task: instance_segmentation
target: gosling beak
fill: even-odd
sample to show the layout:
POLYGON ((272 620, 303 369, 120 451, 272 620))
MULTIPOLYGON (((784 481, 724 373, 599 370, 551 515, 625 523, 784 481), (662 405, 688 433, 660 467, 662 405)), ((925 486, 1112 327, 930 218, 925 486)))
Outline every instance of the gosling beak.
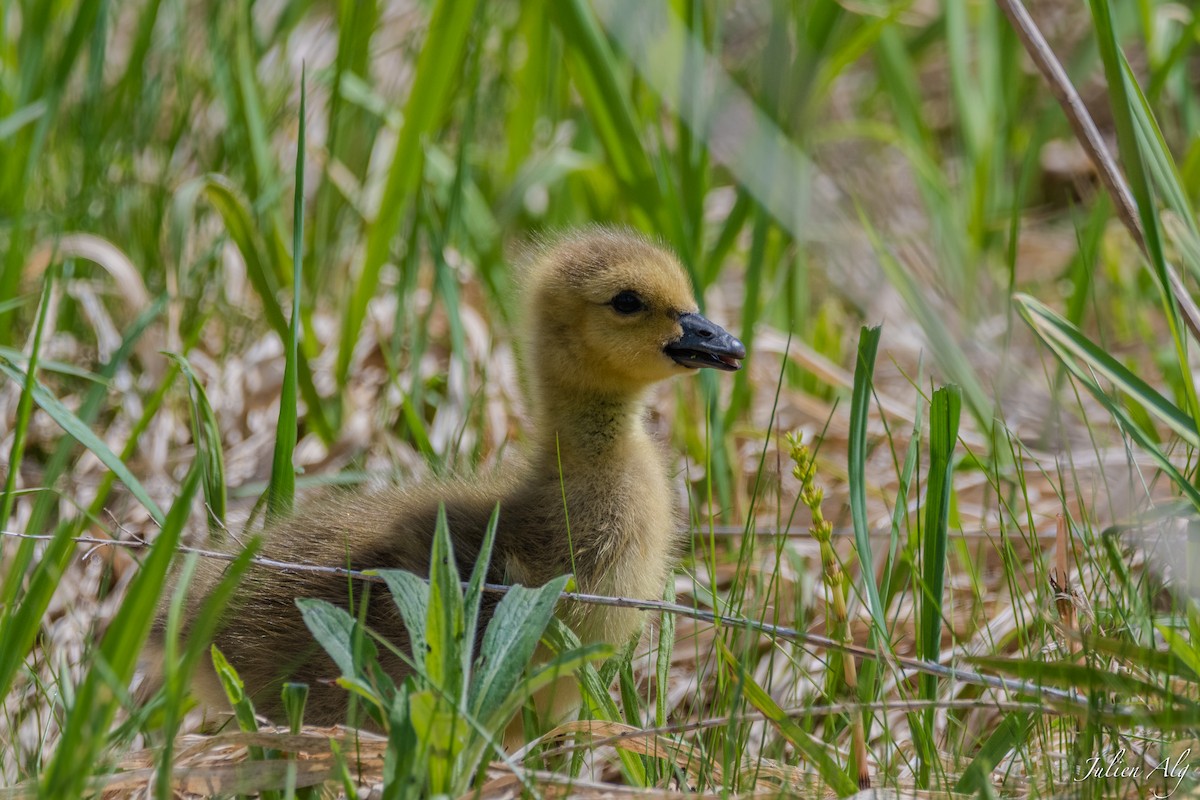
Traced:
POLYGON ((679 365, 692 369, 708 367, 726 371, 736 371, 747 354, 743 343, 719 326, 697 313, 685 313, 678 318, 684 332, 680 338, 668 343, 663 351, 679 365))

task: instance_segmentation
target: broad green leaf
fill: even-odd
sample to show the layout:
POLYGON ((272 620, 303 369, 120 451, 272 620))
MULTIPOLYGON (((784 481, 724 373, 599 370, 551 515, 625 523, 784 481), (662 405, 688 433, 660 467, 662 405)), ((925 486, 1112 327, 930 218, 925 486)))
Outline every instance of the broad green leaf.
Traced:
MULTIPOLYGON (((483 711, 479 721, 486 730, 495 732, 493 741, 503 733, 503 727, 524 704, 528 699, 564 676, 573 674, 597 661, 611 657, 614 652, 612 645, 597 643, 559 654, 548 662, 541 665, 495 707, 483 711)), ((486 749, 492 742, 481 736, 476 736, 468 744, 464 754, 467 764, 477 763, 486 749)))
MULTIPOLYGON (((384 764, 383 800, 415 800, 424 796, 428 761, 425 756, 423 743, 418 739, 410 715, 408 691, 401 691, 395 697, 388 711, 388 746, 384 764)), ((355 796, 353 792, 347 796, 355 796)))
POLYGON ((424 752, 430 777, 430 786, 433 793, 449 792, 454 781, 455 761, 466 745, 465 740, 471 730, 453 706, 448 704, 443 696, 430 689, 409 694, 409 718, 424 752))
MULTIPOLYGON (((297 598, 295 602, 301 613, 306 625, 344 675, 353 678, 358 676, 359 672, 355 655, 355 644, 354 637, 356 621, 347 611, 324 600, 309 598, 297 598)), ((366 647, 373 649, 375 645, 366 639, 366 647)))
POLYGON ((446 518, 444 505, 440 505, 438 514, 431 558, 429 603, 425 631, 428 646, 425 661, 427 677, 452 704, 458 705, 460 701, 463 677, 459 655, 465 644, 463 595, 446 518))
POLYGON ((464 625, 465 637, 462 658, 462 668, 465 681, 471 682, 475 654, 474 649, 478 636, 477 631, 484 584, 486 583, 494 543, 499 520, 500 508, 498 503, 489 520, 479 552, 468 585, 464 601, 464 625))
POLYGON ((418 674, 426 674, 426 655, 428 647, 426 637, 425 627, 429 612, 430 587, 428 582, 414 574, 403 570, 379 570, 375 572, 384 580, 401 615, 408 633, 412 657, 418 674))
POLYGON ((476 716, 483 717, 488 709, 498 706, 514 689, 524 674, 567 580, 567 576, 561 576, 536 589, 519 586, 512 586, 497 606, 490 624, 485 631, 479 656, 480 666, 470 688, 468 706, 476 716))

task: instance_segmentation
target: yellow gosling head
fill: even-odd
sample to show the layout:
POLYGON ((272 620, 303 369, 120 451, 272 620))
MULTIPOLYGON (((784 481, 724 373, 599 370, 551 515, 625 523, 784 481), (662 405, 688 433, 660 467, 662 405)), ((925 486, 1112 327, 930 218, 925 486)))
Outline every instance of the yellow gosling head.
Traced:
POLYGON ((730 371, 739 369, 746 353, 744 345, 724 329, 700 315, 687 273, 673 255, 631 231, 607 228, 592 228, 566 236, 543 249, 526 274, 525 313, 530 370, 540 384, 603 396, 636 395, 654 382, 704 367, 730 371))

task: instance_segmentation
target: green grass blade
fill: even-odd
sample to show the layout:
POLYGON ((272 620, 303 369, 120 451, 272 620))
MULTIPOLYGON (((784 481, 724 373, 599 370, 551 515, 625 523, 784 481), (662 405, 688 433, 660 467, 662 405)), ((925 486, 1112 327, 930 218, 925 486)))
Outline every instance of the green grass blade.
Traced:
POLYGON ((1146 704, 1149 697, 1180 705, 1195 705, 1187 697, 1169 685, 1162 685, 1151 680, 1137 677, 1137 673, 1129 674, 1101 665, 1079 664, 1060 661, 1050 662, 993 656, 971 658, 972 663, 980 667, 1016 677, 1045 686, 1056 686, 1085 692, 1100 691, 1111 694, 1116 698, 1135 699, 1146 704))
MULTIPOLYGON (((42 615, 49 604, 60 574, 74 548, 71 539, 77 530, 75 526, 65 524, 59 527, 50 543, 42 553, 24 594, 18 602, 18 597, 34 554, 34 540, 23 540, 13 553, 0 593, 0 697, 6 697, 21 663, 32 646, 40 629, 42 615)), ((51 292, 51 281, 48 277, 43 289, 38 320, 29 361, 32 375, 27 374, 19 402, 3 502, 4 513, 0 520, 0 525, 6 525, 16 499, 16 476, 30 417, 36 382, 36 368, 51 292)), ((0 554, 9 557, 7 540, 0 548, 0 554)))
MULTIPOLYGON (((52 272, 47 274, 44 283, 27 366, 17 407, 3 493, 0 497, 0 527, 6 527, 15 506, 17 494, 17 481, 34 404, 34 391, 37 384, 38 361, 53 294, 54 277, 52 272)), ((33 541, 26 540, 19 543, 4 586, 0 588, 0 605, 6 618, 17 593, 23 576, 33 555, 33 541)), ((9 541, 2 541, 0 545, 0 556, 8 555, 9 541)))
POLYGON ((272 151, 271 137, 257 72, 255 35, 251 4, 239 7, 235 15, 229 64, 232 71, 230 91, 227 95, 230 116, 237 122, 232 128, 249 157, 244 161, 249 193, 253 199, 259 224, 276 280, 286 280, 286 263, 281 234, 283 228, 277 199, 281 193, 281 181, 272 151))
MULTIPOLYGON (((246 693, 244 684, 236 670, 214 644, 211 648, 211 655, 214 669, 233 710, 235 720, 242 731, 253 732, 259 729, 252 701, 246 693)), ((250 760, 261 761, 274 756, 274 753, 259 746, 251 746, 247 748, 250 760)), ((278 792, 265 790, 260 793, 261 800, 278 800, 279 796, 278 792)))
POLYGON ((306 118, 306 76, 302 69, 297 150, 294 177, 295 182, 294 195, 293 262, 292 278, 293 298, 291 315, 286 347, 286 357, 271 475, 267 493, 267 513, 269 518, 279 518, 291 512, 294 503, 295 487, 295 468, 293 464, 293 455, 298 435, 298 370, 300 359, 299 343, 303 324, 301 309, 301 296, 303 284, 303 260, 304 178, 306 118))
POLYGON ((235 107, 231 109, 238 124, 234 127, 244 138, 249 157, 245 162, 254 194, 261 196, 271 193, 278 182, 268 129, 257 79, 254 25, 248 3, 236 12, 231 57, 235 107))
POLYGON ((1027 295, 1019 294, 1014 299, 1020 312, 1039 339, 1051 349, 1074 376, 1090 380, 1090 373, 1102 375, 1192 446, 1200 448, 1200 437, 1194 420, 1151 386, 1110 355, 1108 351, 1088 338, 1076 327, 1041 302, 1027 295))
MULTIPOLYGON (((206 597, 189 631, 182 657, 177 657, 179 631, 183 614, 183 606, 187 601, 187 580, 181 580, 169 605, 164 660, 164 675, 165 717, 163 728, 165 740, 158 760, 159 766, 156 783, 159 796, 169 796, 175 738, 185 708, 185 697, 192 684, 192 676, 205 655, 235 589, 258 552, 260 541, 256 538, 227 566, 219 583, 206 597)), ((190 567, 185 570, 185 575, 190 574, 190 567)), ((193 553, 189 559, 199 558, 193 553)))
MULTIPOLYGON (((949 533, 949 514, 952 485, 953 454, 956 447, 962 398, 958 386, 949 385, 934 392, 930 408, 930 466, 926 497, 926 514, 923 538, 922 573, 923 584, 918 599, 918 658, 935 662, 939 660, 941 647, 945 575, 949 533)), ((938 760, 933 746, 935 731, 934 723, 936 709, 931 707, 925 711, 917 742, 920 756, 919 781, 927 787, 932 767, 938 760)), ((918 695, 928 701, 936 700, 938 681, 935 675, 921 674, 918 695)))
MULTIPOLYGON (((1157 672, 1194 684, 1200 684, 1200 662, 1195 651, 1185 657, 1183 653, 1172 647, 1165 651, 1137 644, 1129 641, 1103 636, 1088 636, 1088 646, 1097 652, 1113 656, 1126 663, 1135 664, 1147 672, 1157 672)), ((1159 632, 1163 633, 1164 641, 1170 644, 1170 637, 1165 626, 1158 625, 1159 632)), ((1171 632, 1178 636, 1180 631, 1176 630, 1171 632)))
MULTIPOLYGON (((608 686, 601 678, 599 673, 591 663, 584 663, 579 670, 578 675, 585 706, 592 717, 610 721, 623 721, 623 716, 608 691, 608 686)), ((551 618, 545 632, 545 640, 555 652, 561 655, 579 651, 583 646, 574 632, 557 618, 551 618)), ((646 775, 643 761, 633 753, 619 748, 618 755, 627 779, 633 786, 646 786, 646 775)))
MULTIPOLYGON (((1126 81, 1126 86, 1131 95, 1130 108, 1141 152, 1147 160, 1146 165, 1167 207, 1174 212, 1195 245, 1200 238, 1200 226, 1184 180, 1179 171, 1166 140, 1156 120, 1148 99, 1142 92, 1132 68, 1126 59, 1122 56, 1122 66, 1126 81)), ((1200 264, 1190 264, 1194 270, 1200 270, 1200 264)))
MULTIPOLYGON (((266 321, 284 343, 291 338, 290 326, 279 307, 277 299, 279 284, 262 253, 252 215, 232 184, 223 176, 209 175, 199 179, 197 184, 180 191, 180 201, 186 201, 188 188, 202 192, 221 217, 229 234, 244 259, 249 280, 259 297, 266 321)), ((334 437, 333 429, 323 410, 326 405, 316 391, 308 361, 312 354, 306 351, 305 358, 299 360, 298 383, 306 405, 306 420, 324 441, 332 441, 334 437)))
POLYGON ((866 216, 860 213, 860 219, 871 241, 886 278, 900 294, 910 312, 915 317, 930 340, 934 354, 952 380, 962 386, 971 412, 983 430, 990 431, 993 420, 994 402, 984 389, 970 359, 944 321, 942 313, 932 304, 917 281, 896 257, 866 216))
POLYGON ((821 777, 839 797, 848 797, 858 792, 858 786, 837 763, 827 746, 801 727, 787 715, 766 690, 756 682, 743 663, 733 654, 722 638, 718 637, 715 641, 727 666, 738 676, 739 684, 748 702, 759 710, 801 754, 816 767, 821 777))
MULTIPOLYGON (((528 87, 541 87, 545 85, 554 66, 551 62, 553 52, 549 44, 549 24, 544 2, 527 2, 519 4, 520 16, 516 27, 527 53, 524 63, 509 74, 517 84, 528 87)), ((505 173, 515 177, 520 167, 527 161, 534 141, 535 125, 541 115, 542 97, 538 91, 521 91, 513 97, 505 125, 506 158, 505 173)))
POLYGON ((203 485, 205 500, 210 513, 206 517, 211 535, 223 529, 227 504, 227 496, 220 426, 202 385, 185 357, 174 353, 165 354, 175 362, 188 380, 193 442, 203 471, 203 485))
POLYGON ((1164 310, 1177 358, 1189 412, 1193 420, 1200 424, 1200 406, 1187 353, 1187 346, 1178 307, 1168 274, 1163 245, 1158 213, 1134 122, 1123 55, 1119 47, 1108 0, 1089 0, 1101 55, 1104 65, 1122 165, 1137 207, 1147 257, 1159 284, 1164 310))
POLYGON ((924 413, 922 397, 918 394, 912 431, 904 462, 900 469, 898 485, 891 523, 890 532, 889 554, 884 573, 883 599, 886 607, 892 602, 894 592, 900 588, 892 585, 902 525, 908 513, 908 495, 919 458, 923 436, 922 419, 924 413))
MULTIPOLYGON (((667 698, 672 655, 675 643, 676 623, 674 614, 664 613, 660 617, 658 632, 658 644, 655 665, 656 688, 655 697, 655 725, 661 727, 666 725, 668 715, 667 698)), ((673 581, 668 580, 664 590, 663 601, 673 604, 676 599, 673 581)))
POLYGON ((869 412, 875 359, 881 335, 881 326, 865 327, 861 329, 852 395, 848 455, 848 471, 851 514, 862 580, 866 589, 869 608, 879 642, 886 639, 885 607, 882 602, 874 568, 866 503, 866 451, 867 417, 869 412))
MULTIPOLYGON (((81 533, 82 521, 78 523, 65 523, 59 526, 53 537, 41 553, 32 574, 27 581, 27 587, 19 602, 5 606, 5 615, 0 622, 0 696, 6 697, 23 661, 30 651, 41 629, 42 618, 49 605, 63 573, 77 548, 73 539, 81 533)), ((22 574, 5 581, 20 586, 22 574)))
POLYGON ((429 30, 418 58, 410 96, 405 108, 404 121, 393 155, 379 211, 368 233, 364 262, 344 313, 336 370, 338 385, 345 386, 355 345, 365 316, 368 303, 377 288, 381 269, 388 260, 392 239, 399 229, 405 210, 413 204, 421 177, 424 158, 422 141, 434 133, 452 97, 453 78, 459 71, 478 0, 439 0, 432 13, 429 30))
MULTIPOLYGON (((98 375, 82 367, 56 360, 39 358, 37 365, 40 371, 58 374, 96 383, 107 387, 105 380, 98 375)), ((5 359, 14 364, 28 364, 29 358, 19 350, 5 346, 0 346, 0 357, 5 359)))
MULTIPOLYGON (((1200 675, 1200 645, 1193 629, 1187 633, 1160 625, 1158 629, 1169 649, 1171 655, 1190 672, 1192 676, 1200 675)), ((1194 609, 1189 609, 1190 617, 1196 613, 1194 609)), ((1185 671, 1182 669, 1177 669, 1176 673, 1185 671)))
MULTIPOLYGON (((144 309, 125 331, 120 345, 109 360, 99 371, 99 382, 89 389, 76 415, 83 424, 90 427, 99 413, 109 391, 109 382, 128 361, 137 343, 150 325, 158 320, 166 306, 167 296, 161 293, 151 305, 144 309)), ((59 477, 67 468, 69 458, 74 450, 75 440, 68 436, 60 441, 45 468, 43 482, 46 487, 53 486, 59 477)), ((35 502, 26 529, 32 533, 39 533, 56 504, 56 495, 52 492, 43 492, 35 502)))
POLYGON ((995 728, 971 761, 954 787, 954 791, 968 795, 981 794, 985 787, 990 789, 993 771, 1003 758, 1013 751, 1020 751, 1033 729, 1033 716, 1027 711, 1009 713, 995 728))
MULTIPOLYGON (((96 434, 41 384, 34 384, 33 399, 64 431, 92 453, 122 481, 130 492, 150 513, 155 520, 161 524, 164 520, 163 512, 148 494, 143 486, 126 466, 96 434)), ((12 380, 23 383, 26 374, 14 366, 0 362, 0 371, 12 380)))
POLYGON ((132 38, 132 44, 126 65, 116 89, 116 101, 113 107, 119 109, 126 107, 126 103, 135 102, 136 97, 141 93, 146 76, 145 68, 147 57, 155 41, 155 30, 163 0, 150 0, 139 12, 137 25, 132 38))
POLYGON ((95 655, 97 662, 89 671, 70 709, 56 753, 43 774, 42 789, 47 797, 81 797, 94 760, 101 752, 109 726, 117 710, 117 701, 101 672, 108 671, 112 679, 124 684, 129 681, 153 620, 172 560, 190 513, 192 501, 199 486, 201 470, 197 464, 193 464, 167 517, 145 560, 137 572, 95 655))
MULTIPOLYGON (((1169 459, 1156 442, 1141 425, 1137 423, 1126 408, 1114 401, 1074 359, 1060 359, 1066 370, 1099 401, 1122 430, 1144 450, 1196 508, 1200 508, 1200 493, 1169 459)), ((1017 300, 1019 310, 1036 332, 1040 331, 1039 327, 1032 322, 1028 316, 1031 299, 1020 295, 1017 300)))
MULTIPOLYGON (((366 168, 376 127, 370 116, 346 97, 343 87, 346 82, 370 75, 371 41, 379 20, 379 8, 375 0, 341 0, 337 5, 338 48, 336 60, 330 81, 331 95, 329 102, 327 148, 330 161, 335 161, 347 166, 356 177, 361 177, 366 168)), ((336 229, 340 211, 347 205, 345 199, 329 179, 326 171, 315 198, 312 253, 324 253, 331 248, 338 233, 336 229)), ((311 296, 317 296, 317 288, 325 283, 322 259, 315 259, 308 272, 307 289, 311 296)), ((360 230, 356 219, 356 231, 360 230)))
POLYGON ((659 194, 652 163, 642 143, 634 109, 629 99, 629 93, 620 86, 618 79, 622 70, 598 23, 592 8, 583 0, 550 0, 549 11, 567 46, 567 65, 601 142, 617 176, 631 192, 631 199, 640 204, 652 220, 660 216, 655 208, 659 194))
POLYGON ((961 135, 968 159, 976 161, 985 141, 988 122, 982 117, 986 107, 981 100, 980 86, 974 81, 973 66, 978 58, 977 43, 972 41, 968 18, 970 10, 966 4, 955 2, 942 3, 946 36, 948 67, 961 135))

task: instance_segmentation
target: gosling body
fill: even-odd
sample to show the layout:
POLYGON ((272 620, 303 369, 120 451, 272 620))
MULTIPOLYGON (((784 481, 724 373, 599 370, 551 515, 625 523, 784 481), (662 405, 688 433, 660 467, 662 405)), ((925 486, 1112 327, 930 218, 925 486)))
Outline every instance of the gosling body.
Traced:
MULTIPOLYGON (((498 526, 488 581, 533 586, 572 572, 580 591, 656 600, 677 560, 681 544, 665 455, 643 423, 645 391, 655 382, 702 367, 737 369, 746 352, 739 341, 699 315, 687 275, 672 255, 633 233, 594 228, 547 245, 530 266, 524 280, 525 368, 531 408, 528 445, 521 457, 491 477, 442 481, 369 493, 341 492, 323 494, 264 533, 262 557, 295 563, 367 569, 404 569, 426 576, 439 504, 444 504, 457 562, 465 577, 474 566, 492 510, 500 505, 498 526)), ((367 625, 406 651, 409 637, 394 604, 379 587, 337 575, 253 567, 241 582, 213 641, 239 672, 259 712, 276 721, 284 718, 279 689, 286 680, 310 685, 306 722, 329 724, 346 721, 348 694, 333 683, 340 671, 313 640, 294 602, 297 597, 319 598, 343 607, 367 605, 367 625)), ((624 643, 642 628, 642 612, 562 603, 557 613, 586 642, 624 643)), ((228 708, 215 674, 207 666, 197 679, 196 694, 207 707, 228 708)), ((204 596, 220 578, 222 562, 205 561, 191 587, 193 597, 204 596)), ((398 681, 409 671, 402 660, 380 648, 381 666, 398 681)), ((493 599, 482 609, 485 625, 493 599)))

